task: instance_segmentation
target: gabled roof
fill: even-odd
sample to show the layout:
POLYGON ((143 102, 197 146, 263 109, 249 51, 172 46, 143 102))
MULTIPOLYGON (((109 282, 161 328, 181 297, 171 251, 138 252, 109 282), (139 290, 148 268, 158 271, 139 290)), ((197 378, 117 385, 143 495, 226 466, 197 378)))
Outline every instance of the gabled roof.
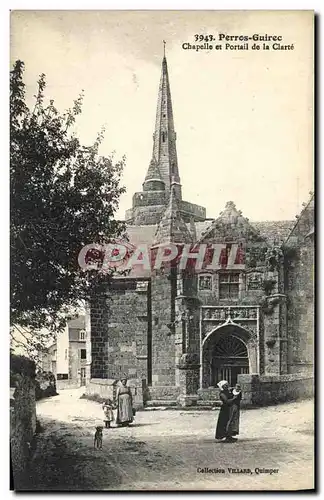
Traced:
POLYGON ((296 218, 297 219, 294 223, 290 232, 287 236, 286 243, 288 245, 294 241, 300 241, 300 239, 303 239, 314 233, 314 223, 315 201, 314 194, 310 192, 311 196, 308 203, 303 203, 304 207, 301 212, 296 218))
POLYGON ((260 240, 264 239, 256 228, 250 223, 248 219, 243 216, 241 211, 238 211, 233 201, 227 202, 224 210, 220 214, 201 235, 199 241, 213 240, 224 241, 228 239, 241 239, 253 237, 260 240))

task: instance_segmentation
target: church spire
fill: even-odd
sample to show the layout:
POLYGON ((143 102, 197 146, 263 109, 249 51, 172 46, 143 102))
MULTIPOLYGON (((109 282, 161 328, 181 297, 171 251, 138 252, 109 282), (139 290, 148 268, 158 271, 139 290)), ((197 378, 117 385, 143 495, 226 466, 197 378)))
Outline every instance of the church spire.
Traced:
POLYGON ((157 228, 154 240, 153 246, 161 245, 172 242, 172 243, 179 244, 192 243, 192 236, 181 216, 178 203, 178 199, 176 191, 177 187, 177 183, 172 178, 171 190, 168 205, 157 228))
POLYGON ((165 41, 163 41, 164 47, 164 54, 162 62, 162 69, 158 94, 156 114, 155 130, 153 136, 153 157, 157 164, 163 180, 165 184, 166 190, 170 192, 171 184, 171 180, 174 179, 178 196, 181 200, 181 190, 176 147, 176 135, 174 127, 172 104, 169 80, 167 62, 165 54, 165 41))

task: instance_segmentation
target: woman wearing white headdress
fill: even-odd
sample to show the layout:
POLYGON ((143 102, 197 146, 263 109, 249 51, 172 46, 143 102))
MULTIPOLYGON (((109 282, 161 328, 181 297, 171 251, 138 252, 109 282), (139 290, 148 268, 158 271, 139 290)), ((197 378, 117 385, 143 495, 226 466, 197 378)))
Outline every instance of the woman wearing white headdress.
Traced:
POLYGON ((222 380, 216 385, 220 388, 220 392, 219 396, 222 404, 220 409, 216 428, 215 439, 220 440, 225 438, 225 442, 234 442, 237 440, 232 436, 236 433, 232 431, 230 423, 231 419, 231 407, 236 400, 236 396, 233 397, 229 390, 229 385, 226 380, 222 380))

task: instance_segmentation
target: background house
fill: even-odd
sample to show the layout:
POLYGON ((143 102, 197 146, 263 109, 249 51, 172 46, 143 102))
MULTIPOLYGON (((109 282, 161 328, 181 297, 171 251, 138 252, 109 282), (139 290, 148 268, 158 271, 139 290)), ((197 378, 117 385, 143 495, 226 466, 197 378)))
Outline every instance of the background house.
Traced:
POLYGON ((57 334, 57 339, 49 348, 47 353, 42 354, 40 363, 41 367, 44 371, 51 371, 55 375, 57 382, 57 388, 62 389, 68 387, 78 387, 85 385, 86 367, 86 344, 85 317, 82 315, 69 321, 63 331, 57 334))

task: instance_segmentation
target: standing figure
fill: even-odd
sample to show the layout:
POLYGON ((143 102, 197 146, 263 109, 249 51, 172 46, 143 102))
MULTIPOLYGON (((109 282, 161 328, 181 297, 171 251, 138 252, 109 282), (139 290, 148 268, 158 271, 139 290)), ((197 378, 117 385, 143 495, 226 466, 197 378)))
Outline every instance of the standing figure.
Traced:
POLYGON ((133 420, 133 405, 131 389, 127 385, 127 378, 125 377, 120 380, 121 384, 117 389, 116 398, 117 407, 117 411, 116 424, 121 424, 119 425, 125 426, 129 425, 133 420))
POLYGON ((104 414, 104 418, 105 428, 110 428, 111 423, 114 419, 113 412, 113 404, 111 400, 109 399, 104 402, 102 407, 103 409, 104 414))
POLYGON ((233 433, 231 426, 229 425, 231 414, 231 407, 235 400, 235 396, 232 395, 229 390, 229 385, 227 381, 223 380, 216 385, 220 388, 220 392, 219 396, 222 404, 220 409, 216 428, 215 439, 220 440, 225 438, 225 442, 234 442, 237 440, 232 436, 238 433, 235 432, 233 433))

